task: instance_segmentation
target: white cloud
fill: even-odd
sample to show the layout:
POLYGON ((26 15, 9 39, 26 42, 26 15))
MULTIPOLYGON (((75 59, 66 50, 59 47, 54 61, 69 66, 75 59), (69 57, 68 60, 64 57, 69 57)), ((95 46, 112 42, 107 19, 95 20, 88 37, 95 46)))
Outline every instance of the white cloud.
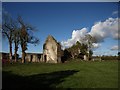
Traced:
POLYGON ((118 14, 118 11, 115 11, 111 14, 114 15, 118 14))
POLYGON ((93 48, 98 48, 102 45, 100 43, 93 43, 93 48))
POLYGON ((119 50, 120 48, 118 45, 114 45, 116 46, 111 47, 111 50, 119 50))
POLYGON ((69 39, 66 41, 62 41, 61 43, 63 47, 63 49, 66 48, 70 47, 78 41, 80 41, 81 42, 84 37, 87 33, 87 28, 83 28, 80 30, 73 30, 71 39, 69 39))
POLYGON ((72 33, 72 39, 75 41, 81 41, 82 39, 83 38, 84 38, 87 33, 87 28, 83 28, 80 30, 74 30, 72 33))
POLYGON ((76 43, 78 41, 82 42, 81 43, 85 41, 81 40, 84 38, 86 34, 89 34, 97 39, 97 43, 95 43, 93 44, 94 48, 97 48, 101 46, 100 42, 103 42, 105 38, 110 37, 112 37, 114 39, 120 39, 120 37, 118 31, 118 18, 109 18, 104 21, 100 21, 94 24, 91 28, 90 32, 86 32, 88 31, 87 28, 83 28, 79 30, 73 30, 72 35, 72 37, 66 41, 62 41, 61 43, 64 48, 69 47, 76 43))
POLYGON ((98 42, 103 42, 105 38, 112 36, 113 39, 120 39, 120 37, 118 37, 119 33, 118 35, 118 18, 109 18, 107 19, 103 22, 99 21, 101 22, 98 22, 92 26, 90 33, 92 36, 96 38, 98 42))

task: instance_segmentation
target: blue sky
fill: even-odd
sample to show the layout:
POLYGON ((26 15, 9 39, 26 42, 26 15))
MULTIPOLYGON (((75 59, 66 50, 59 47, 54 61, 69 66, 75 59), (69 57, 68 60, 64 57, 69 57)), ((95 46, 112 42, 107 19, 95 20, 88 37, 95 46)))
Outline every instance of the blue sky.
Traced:
MULTIPOLYGON (((57 41, 62 42, 68 42, 68 39, 72 39, 72 36, 73 30, 79 30, 81 33, 81 29, 83 28, 87 28, 87 32, 91 32, 92 28, 95 24, 97 22, 105 22, 107 19, 112 18, 114 19, 118 17, 117 13, 118 9, 118 3, 107 2, 99 3, 101 2, 92 3, 94 2, 85 3, 81 2, 77 3, 64 3, 56 3, 48 2, 50 3, 33 2, 35 3, 25 2, 21 3, 19 2, 15 3, 11 2, 12 3, 4 2, 2 4, 2 8, 9 13, 15 20, 19 14, 20 15, 21 15, 26 23, 29 23, 36 27, 36 28, 38 31, 33 34, 40 39, 40 44, 36 46, 32 45, 30 45, 29 43, 27 52, 42 52, 42 47, 45 40, 48 35, 52 35, 57 41)), ((112 55, 116 55, 118 51, 116 49, 114 50, 110 50, 113 46, 118 45, 118 40, 115 39, 111 37, 105 37, 104 40, 104 42, 99 42, 101 46, 94 50, 96 56, 97 54, 100 55, 106 53, 104 54, 112 55)), ((10 51, 8 49, 8 44, 7 40, 3 40, 2 47, 3 47, 2 51, 6 52, 10 51)), ((18 52, 19 54, 21 53, 21 49, 20 48, 18 52)))

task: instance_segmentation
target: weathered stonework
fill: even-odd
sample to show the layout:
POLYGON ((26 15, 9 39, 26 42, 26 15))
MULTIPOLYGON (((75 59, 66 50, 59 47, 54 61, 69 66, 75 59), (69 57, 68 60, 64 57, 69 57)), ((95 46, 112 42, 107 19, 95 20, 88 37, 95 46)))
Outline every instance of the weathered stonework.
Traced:
POLYGON ((49 35, 46 40, 43 46, 43 59, 45 62, 52 63, 56 63, 61 62, 61 47, 59 43, 52 37, 54 36, 49 35))
POLYGON ((42 62, 42 56, 43 58, 42 54, 38 53, 26 53, 26 61, 29 62, 42 62))
POLYGON ((54 36, 49 35, 46 40, 43 46, 43 53, 39 54, 41 53, 26 53, 26 61, 29 62, 40 62, 53 63, 57 63, 61 62, 61 45, 52 37, 54 36))

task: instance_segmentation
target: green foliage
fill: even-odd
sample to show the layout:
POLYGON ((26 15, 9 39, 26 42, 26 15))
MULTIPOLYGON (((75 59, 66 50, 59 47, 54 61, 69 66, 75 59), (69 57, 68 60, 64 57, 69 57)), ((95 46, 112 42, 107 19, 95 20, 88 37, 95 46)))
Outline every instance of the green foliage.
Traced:
POLYGON ((63 52, 63 57, 62 55, 61 59, 63 63, 69 59, 71 58, 71 54, 66 48, 63 52))
POLYGON ((41 88, 41 87, 45 88, 49 87, 47 88, 117 88, 118 86, 118 62, 116 61, 109 61, 97 62, 99 61, 94 62, 90 61, 86 62, 77 60, 70 60, 73 62, 68 62, 61 64, 40 63, 36 63, 20 64, 15 64, 4 66, 3 67, 3 76, 2 80, 3 80, 2 86, 3 84, 3 89, 8 88, 6 89, 14 87, 15 88, 22 88, 26 89, 26 88, 30 89, 37 88, 41 88))
MULTIPOLYGON (((67 53, 69 55, 69 57, 72 57, 74 60, 76 58, 84 59, 84 55, 88 56, 88 45, 83 43, 82 44, 79 41, 76 42, 76 44, 73 45, 74 45, 66 49, 65 49, 65 52, 66 52, 66 50, 67 50, 67 52, 69 52, 70 54, 67 53), (70 54, 72 54, 70 55, 70 54)), ((91 59, 92 58, 92 54, 94 53, 92 51, 91 49, 89 50, 89 58, 91 59)), ((64 53, 65 56, 67 56, 66 53, 64 53)))
POLYGON ((87 55, 87 48, 88 48, 86 44, 82 44, 81 47, 81 53, 85 55, 87 55))
POLYGON ((104 56, 104 55, 100 58, 103 60, 118 60, 119 56, 104 56))
POLYGON ((120 52, 118 52, 118 60, 120 60, 120 52))

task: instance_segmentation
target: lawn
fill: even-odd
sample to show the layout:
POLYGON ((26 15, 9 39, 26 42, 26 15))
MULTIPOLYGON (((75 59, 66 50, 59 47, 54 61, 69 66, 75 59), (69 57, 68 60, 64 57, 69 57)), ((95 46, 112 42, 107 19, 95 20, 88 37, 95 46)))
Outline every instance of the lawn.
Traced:
POLYGON ((56 64, 44 63, 38 63, 20 64, 15 64, 3 66, 3 88, 31 88, 29 89, 36 88, 117 88, 118 86, 118 61, 101 61, 103 62, 97 61, 87 61, 89 62, 81 61, 73 61, 69 62, 56 64))

